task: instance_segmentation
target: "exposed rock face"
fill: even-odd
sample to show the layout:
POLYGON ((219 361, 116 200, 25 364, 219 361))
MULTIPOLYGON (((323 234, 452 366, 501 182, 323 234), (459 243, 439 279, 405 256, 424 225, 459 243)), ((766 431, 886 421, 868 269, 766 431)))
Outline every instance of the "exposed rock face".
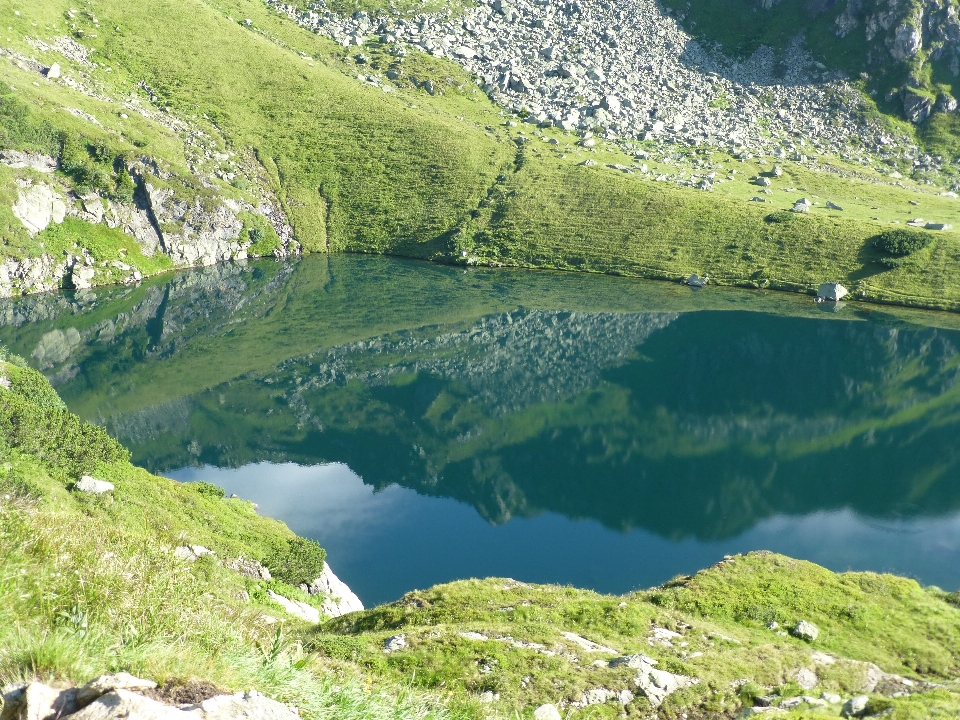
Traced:
POLYGON ((904 113, 907 119, 914 123, 919 124, 928 118, 932 113, 934 106, 934 102, 929 96, 922 94, 910 89, 905 89, 902 94, 902 98, 904 113))
POLYGON ((922 44, 922 36, 919 29, 909 24, 904 23, 897 28, 890 44, 890 53, 894 59, 902 61, 908 60, 916 55, 920 49, 922 44))
POLYGON ((328 563, 325 563, 321 576, 308 585, 302 585, 301 589, 311 595, 324 594, 322 612, 329 617, 337 617, 351 612, 362 611, 364 607, 361 601, 351 589, 334 574, 328 563))
POLYGON ((318 623, 320 620, 320 611, 309 604, 296 600, 289 599, 270 590, 266 591, 270 599, 282 607, 290 614, 312 623, 318 623))
POLYGON ((67 270, 66 262, 61 259, 56 259, 47 254, 36 257, 28 257, 21 260, 10 258, 5 259, 0 265, 0 297, 31 293, 48 292, 59 288, 63 277, 67 270))
POLYGON ((36 153, 23 152, 15 150, 5 150, 0 153, 0 163, 1 163, 13 169, 23 169, 28 168, 43 173, 51 173, 55 171, 57 166, 57 161, 53 158, 44 154, 36 153))
POLYGON ((38 184, 20 191, 17 202, 12 209, 14 214, 23 224, 32 236, 44 230, 52 223, 62 223, 66 214, 67 208, 62 198, 51 188, 44 184, 38 184))

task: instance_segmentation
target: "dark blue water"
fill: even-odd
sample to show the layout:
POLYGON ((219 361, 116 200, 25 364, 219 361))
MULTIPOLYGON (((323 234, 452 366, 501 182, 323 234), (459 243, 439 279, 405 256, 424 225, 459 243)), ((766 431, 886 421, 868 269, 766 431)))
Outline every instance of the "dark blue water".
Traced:
POLYGON ((408 590, 462 577, 497 575, 619 592, 653 585, 740 551, 769 549, 832 567, 896 572, 953 590, 960 586, 960 326, 958 317, 855 306, 825 314, 805 297, 714 289, 698 293, 677 285, 588 276, 498 271, 475 272, 378 258, 318 257, 287 264, 259 263, 186 272, 139 287, 8 301, 0 307, 0 340, 48 374, 75 413, 106 426, 133 451, 135 462, 179 480, 207 480, 243 497, 326 547, 332 568, 369 604, 393 599, 408 590))

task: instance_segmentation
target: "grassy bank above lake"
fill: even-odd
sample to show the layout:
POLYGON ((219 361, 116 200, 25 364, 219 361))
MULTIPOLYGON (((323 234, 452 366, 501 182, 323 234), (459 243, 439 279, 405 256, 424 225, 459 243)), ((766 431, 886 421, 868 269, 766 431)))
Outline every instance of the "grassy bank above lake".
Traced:
POLYGON ((288 614, 268 597, 268 590, 302 602, 317 603, 285 581, 247 578, 226 566, 241 557, 282 568, 284 554, 299 541, 283 524, 259 517, 251 504, 204 484, 180 485, 129 465, 126 452, 103 432, 70 416, 43 377, 11 358, 0 365, 0 432, 4 462, 0 469, 0 551, 4 559, 0 583, 0 685, 28 677, 80 683, 105 670, 124 670, 162 682, 210 681, 226 691, 252 687, 299 708, 304 718, 452 718, 529 717, 542 702, 558 705, 568 717, 733 717, 754 704, 782 705, 784 718, 836 716, 845 700, 865 694, 868 712, 892 718, 951 718, 960 713, 960 595, 889 575, 832 572, 812 564, 766 553, 732 557, 691 577, 679 577, 660 587, 616 597, 566 587, 530 585, 510 579, 467 580, 407 594, 397 602, 313 626, 288 614), (664 697, 636 672, 641 665, 669 675, 676 688, 664 697), (114 490, 98 495, 78 491, 76 481, 83 472, 114 483, 114 490), (175 548, 199 544, 215 551, 192 562, 176 557, 175 548), (817 627, 816 639, 796 637, 801 620, 817 627))
MULTIPOLYGON (((98 0, 73 13, 68 2, 57 0, 22 8, 0 3, 0 12, 9 24, 9 58, 1 63, 3 147, 59 156, 61 168, 49 177, 29 168, 0 168, 0 256, 18 259, 50 255, 55 261, 88 246, 96 266, 94 285, 122 280, 112 262, 134 267, 147 276, 171 265, 165 257, 144 257, 119 233, 95 232, 74 195, 95 191, 119 204, 132 189, 122 167, 141 160, 144 180, 188 204, 220 199, 256 205, 266 193, 284 214, 300 247, 307 252, 376 252, 451 262, 558 268, 675 279, 697 272, 721 283, 809 292, 823 281, 841 281, 863 299, 948 309, 960 308, 960 287, 953 278, 960 250, 960 234, 954 231, 930 232, 932 244, 895 269, 881 264, 871 238, 918 215, 960 228, 960 200, 939 194, 944 188, 892 177, 833 157, 784 162, 767 195, 751 181, 772 168, 772 160, 736 159, 719 150, 664 147, 650 140, 619 147, 601 140, 589 149, 578 144, 579 136, 510 121, 454 63, 413 50, 401 64, 376 39, 366 43, 362 65, 353 52, 306 31, 256 0, 137 3, 98 0), (67 231, 52 228, 32 237, 10 210, 24 182, 51 182, 80 216, 67 231), (89 54, 66 57, 52 48, 66 34, 89 54), (397 65, 401 70, 387 92, 367 80, 397 65), (57 61, 73 84, 47 79, 41 69, 57 61), (801 196, 812 201, 810 214, 782 215, 801 196), (691 187, 712 172, 715 176, 709 192, 691 187), (21 59, 38 57, 36 67, 21 59)), ((269 255, 277 240, 255 232, 264 221, 247 218, 238 240, 269 255)), ((160 233, 181 230, 160 223, 160 233)))

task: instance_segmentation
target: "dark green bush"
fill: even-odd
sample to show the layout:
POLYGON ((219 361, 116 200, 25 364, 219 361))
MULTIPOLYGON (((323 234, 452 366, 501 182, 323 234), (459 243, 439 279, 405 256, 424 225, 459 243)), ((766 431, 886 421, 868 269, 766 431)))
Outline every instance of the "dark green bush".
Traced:
POLYGON ((11 390, 28 401, 36 405, 43 411, 54 410, 65 410, 66 406, 54 389, 42 374, 28 367, 10 365, 3 371, 11 383, 11 390))
POLYGON ((882 232, 873 238, 873 242, 876 248, 883 252, 896 257, 903 257, 926 247, 931 242, 932 237, 929 233, 921 231, 904 229, 895 229, 882 232))
POLYGON ((280 549, 263 559, 262 563, 269 569, 273 577, 290 585, 297 586, 303 583, 309 583, 318 578, 323 571, 325 558, 325 550, 315 541, 304 538, 296 537, 289 540, 286 547, 280 549))
POLYGON ((44 463, 51 474, 65 480, 75 480, 80 476, 94 471, 98 465, 129 460, 131 454, 101 428, 84 422, 78 417, 69 412, 55 391, 41 374, 31 369, 8 364, 3 370, 11 384, 10 390, 0 390, 0 443, 34 456, 44 463))
POLYGON ((777 211, 767 215, 764 220, 769 223, 786 223, 794 221, 797 217, 797 214, 789 211, 777 211))
POLYGON ((205 497, 213 499, 221 499, 225 497, 225 490, 213 484, 203 481, 188 482, 188 487, 189 487, 205 497))

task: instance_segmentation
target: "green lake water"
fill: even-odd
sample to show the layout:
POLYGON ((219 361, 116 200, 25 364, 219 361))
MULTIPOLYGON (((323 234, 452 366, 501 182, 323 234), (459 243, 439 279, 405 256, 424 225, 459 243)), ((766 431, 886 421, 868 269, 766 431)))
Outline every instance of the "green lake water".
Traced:
POLYGON ((213 481, 325 545, 332 568, 369 604, 394 599, 406 591, 457 578, 495 575, 621 592, 656 584, 713 563, 729 553, 766 548, 836 568, 893 571, 953 590, 960 588, 960 316, 853 304, 827 309, 806 297, 586 275, 444 267, 378 257, 316 256, 289 262, 263 261, 180 272, 141 285, 0 301, 0 341, 49 376, 73 412, 104 426, 132 450, 134 462, 169 478, 213 481))

